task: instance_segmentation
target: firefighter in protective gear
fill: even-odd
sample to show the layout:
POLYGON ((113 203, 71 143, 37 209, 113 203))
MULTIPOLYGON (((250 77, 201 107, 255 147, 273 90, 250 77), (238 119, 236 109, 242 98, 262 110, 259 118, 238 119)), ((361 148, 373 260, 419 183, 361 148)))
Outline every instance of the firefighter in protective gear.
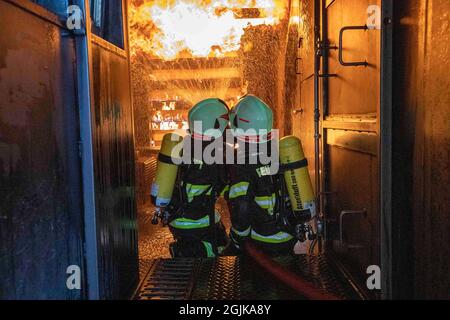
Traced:
MULTIPOLYGON (((222 194, 227 187, 225 168, 224 164, 207 164, 193 151, 188 162, 182 164, 179 168, 177 181, 169 207, 170 217, 167 222, 175 240, 171 245, 171 253, 173 257, 196 257, 200 258, 217 256, 229 242, 219 213, 215 209, 216 200, 222 194)), ((218 99, 207 99, 196 104, 190 111, 188 115, 189 121, 189 135, 185 138, 190 140, 188 145, 193 146, 197 143, 201 144, 203 150, 223 134, 228 124, 228 108, 224 102, 218 99)))
POLYGON ((261 150, 270 150, 272 136, 273 124, 273 113, 269 106, 256 96, 248 95, 239 101, 230 114, 230 121, 237 144, 237 163, 230 166, 229 171, 229 180, 230 186, 228 195, 231 214, 232 227, 230 231, 230 237, 232 244, 239 250, 242 246, 243 241, 250 240, 267 253, 277 255, 292 253, 296 240, 289 230, 279 225, 277 217, 284 199, 281 192, 280 175, 271 172, 270 168, 259 161, 253 162, 247 161, 252 155, 250 150, 255 150, 255 143, 258 148, 256 154, 261 150), (245 164, 238 164, 243 163, 242 158, 246 159, 245 164))

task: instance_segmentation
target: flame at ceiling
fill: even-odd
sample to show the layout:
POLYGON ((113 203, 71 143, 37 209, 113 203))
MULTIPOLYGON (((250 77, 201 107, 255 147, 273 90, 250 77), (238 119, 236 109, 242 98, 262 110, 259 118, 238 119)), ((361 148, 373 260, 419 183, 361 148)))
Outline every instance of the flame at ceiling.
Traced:
POLYGON ((222 57, 236 51, 240 48, 241 40, 246 28, 250 26, 267 25, 277 25, 286 14, 286 5, 288 1, 282 0, 168 0, 164 1, 158 0, 133 0, 130 10, 131 35, 130 39, 133 55, 140 51, 153 57, 168 60, 172 60, 182 57, 222 57))

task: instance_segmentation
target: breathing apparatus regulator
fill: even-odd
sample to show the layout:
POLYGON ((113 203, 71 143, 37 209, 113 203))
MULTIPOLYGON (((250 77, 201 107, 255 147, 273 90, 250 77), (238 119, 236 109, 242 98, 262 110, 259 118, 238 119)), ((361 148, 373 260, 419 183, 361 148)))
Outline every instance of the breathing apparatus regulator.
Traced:
MULTIPOLYGON (((156 177, 152 185, 151 192, 151 201, 156 207, 154 215, 152 219, 152 224, 156 225, 161 221, 164 226, 168 225, 175 211, 179 209, 178 204, 172 204, 173 194, 179 179, 179 171, 182 160, 183 147, 180 147, 184 140, 182 136, 172 133, 168 133, 163 138, 161 149, 158 158, 156 177)), ((194 139, 206 141, 210 141, 220 137, 225 130, 228 124, 228 116, 229 110, 225 103, 219 99, 207 99, 198 103, 188 113, 189 129, 188 134, 194 139)), ((177 189, 181 193, 181 189, 178 185, 177 189)), ((180 200, 182 198, 180 193, 180 200)))

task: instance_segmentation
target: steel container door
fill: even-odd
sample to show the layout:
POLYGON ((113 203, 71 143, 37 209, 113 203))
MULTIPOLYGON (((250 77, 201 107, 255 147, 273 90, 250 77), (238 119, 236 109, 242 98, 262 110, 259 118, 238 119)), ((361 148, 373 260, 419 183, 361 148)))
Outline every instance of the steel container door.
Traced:
POLYGON ((127 34, 127 1, 117 0, 103 1, 91 0, 90 14, 92 23, 90 39, 91 51, 90 61, 92 69, 91 83, 92 101, 92 131, 95 197, 95 217, 97 225, 97 246, 99 299, 128 299, 137 285, 139 275, 138 268, 137 231, 135 201, 135 169, 133 119, 127 34))
POLYGON ((81 179, 79 151, 79 129, 75 63, 75 42, 73 37, 68 37, 65 25, 57 15, 29 1, 2 1, 0 3, 0 240, 0 299, 78 299, 87 297, 85 278, 82 273, 84 269, 83 254, 83 210, 81 198, 81 179), (81 269, 79 288, 67 286, 68 271, 72 271, 81 269))
POLYGON ((365 285, 366 271, 369 266, 375 265, 380 266, 380 255, 379 152, 380 78, 381 63, 380 56, 380 43, 381 1, 357 0, 322 1, 322 34, 323 58, 322 73, 330 76, 322 78, 322 135, 323 139, 322 170, 323 190, 327 191, 323 203, 328 220, 328 237, 331 249, 342 258, 355 277, 365 285))

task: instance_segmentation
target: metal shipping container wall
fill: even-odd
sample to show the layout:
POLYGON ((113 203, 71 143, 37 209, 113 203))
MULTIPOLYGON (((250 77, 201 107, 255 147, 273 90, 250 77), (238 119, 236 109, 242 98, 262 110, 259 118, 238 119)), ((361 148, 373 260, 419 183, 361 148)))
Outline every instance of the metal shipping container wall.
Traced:
POLYGON ((450 278, 447 273, 450 268, 450 194, 448 190, 450 183, 449 165, 450 155, 450 43, 449 4, 448 0, 423 0, 417 1, 395 0, 394 5, 394 60, 393 135, 393 201, 392 215, 395 233, 393 253, 394 263, 393 277, 397 284, 393 288, 394 296, 412 298, 449 299, 450 278))
POLYGON ((327 225, 326 233, 329 247, 343 259, 355 277, 365 284, 366 267, 380 264, 379 166, 378 150, 379 146, 380 76, 380 29, 367 30, 365 26, 368 22, 368 8, 372 6, 381 7, 381 1, 359 0, 307 0, 300 2, 300 14, 302 18, 298 56, 300 68, 299 91, 299 112, 294 113, 293 132, 302 138, 306 155, 310 163, 310 171, 312 178, 316 174, 313 164, 316 156, 320 159, 321 179, 316 182, 321 183, 323 211, 326 213, 327 225), (321 123, 320 127, 321 149, 320 154, 315 154, 314 135, 315 102, 319 105, 321 123), (320 48, 320 70, 315 78, 317 48, 320 48), (339 46, 343 52, 340 59, 339 46), (315 97, 315 87, 319 89, 315 97), (317 43, 318 37, 322 42, 317 43))
MULTIPOLYGON (((121 0, 99 3, 106 6, 103 10, 104 18, 99 25, 109 27, 95 32, 101 36, 92 35, 93 105, 92 114, 96 207, 96 213, 98 244, 98 255, 100 299, 128 299, 137 284, 138 276, 137 229, 135 203, 135 181, 133 119, 128 53, 123 29, 112 29, 113 24, 122 28, 122 23, 126 24, 126 14, 120 15, 122 4, 121 0)), ((91 11, 94 23, 97 19, 96 10, 91 11)), ((126 0, 122 9, 126 10, 126 0)))
POLYGON ((322 96, 323 114, 323 137, 324 141, 323 156, 324 186, 329 193, 327 207, 331 221, 329 232, 333 239, 333 249, 350 262, 355 269, 355 276, 362 279, 363 284, 367 267, 380 264, 380 219, 379 196, 379 142, 380 78, 381 67, 380 62, 380 30, 375 28, 371 29, 364 29, 369 20, 369 7, 381 8, 381 1, 365 0, 338 0, 326 1, 322 9, 322 34, 328 43, 340 46, 340 50, 329 50, 322 72, 337 75, 324 80, 321 87, 326 97, 322 96))
POLYGON ((79 128, 75 81, 75 51, 73 38, 64 36, 65 28, 56 15, 29 1, 0 1, 0 239, 0 299, 79 299, 86 296, 84 283, 81 290, 69 290, 66 285, 68 266, 75 265, 83 269, 82 240, 83 236, 80 163, 78 151, 79 128))

